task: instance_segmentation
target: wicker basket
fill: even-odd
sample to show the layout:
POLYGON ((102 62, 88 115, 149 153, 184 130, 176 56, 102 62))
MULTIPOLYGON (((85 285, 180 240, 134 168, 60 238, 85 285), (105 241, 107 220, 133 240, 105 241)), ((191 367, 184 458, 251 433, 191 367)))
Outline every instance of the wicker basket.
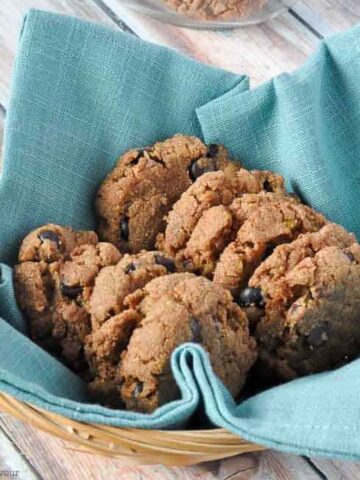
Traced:
POLYGON ((2 393, 0 397, 0 410, 13 416, 61 439, 72 442, 77 448, 87 452, 118 459, 126 457, 126 460, 138 464, 159 464, 184 466, 234 456, 241 453, 264 450, 264 447, 250 443, 223 429, 188 431, 174 431, 146 430, 110 427, 98 424, 92 424, 80 423, 19 401, 12 397, 2 393))

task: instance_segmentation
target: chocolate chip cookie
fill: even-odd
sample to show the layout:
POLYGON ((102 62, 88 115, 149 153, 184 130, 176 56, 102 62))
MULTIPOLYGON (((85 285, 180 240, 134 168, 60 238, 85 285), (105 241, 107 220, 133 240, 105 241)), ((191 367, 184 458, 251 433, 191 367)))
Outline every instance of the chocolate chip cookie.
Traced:
MULTIPOLYGON (((234 200, 227 210, 230 220, 228 229, 230 233, 237 232, 235 238, 223 251, 216 265, 213 279, 215 283, 227 288, 236 296, 247 284, 250 277, 262 260, 268 256, 277 245, 290 242, 303 233, 318 231, 326 222, 324 217, 309 207, 302 204, 292 197, 269 193, 261 193, 259 194, 248 194, 234 200)), ((202 256, 201 261, 209 263, 209 250, 204 252, 195 245, 202 256)), ((217 213, 209 211, 208 224, 214 224, 217 213)), ((215 259, 212 250, 210 260, 215 259)), ((212 239, 212 244, 216 243, 212 239)))
POLYGON ((219 255, 225 246, 232 240, 236 230, 233 213, 228 207, 235 199, 247 193, 272 192, 279 194, 285 194, 284 182, 281 176, 265 171, 248 171, 243 168, 231 175, 221 171, 205 174, 200 178, 184 193, 168 215, 165 233, 158 236, 157 246, 181 263, 190 271, 211 276, 219 255))
POLYGON ((65 249, 62 253, 56 248, 40 245, 38 250, 40 257, 35 253, 33 258, 59 258, 64 255, 63 259, 48 263, 44 260, 36 261, 26 261, 15 266, 14 273, 15 290, 19 305, 28 321, 31 336, 34 341, 51 353, 57 356, 71 368, 78 372, 86 371, 87 366, 84 356, 84 344, 85 338, 90 332, 89 302, 96 275, 106 265, 111 265, 116 263, 120 260, 121 256, 116 247, 108 243, 99 243, 78 246, 69 254, 65 249))
POLYGON ((76 231, 68 227, 64 227, 54 224, 49 224, 40 227, 29 233, 24 239, 21 245, 18 257, 19 262, 44 262, 49 263, 68 258, 75 247, 85 244, 90 244, 94 245, 98 242, 98 238, 95 232, 91 231, 76 231))
POLYGON ((187 188, 200 176, 206 172, 222 169, 228 169, 235 172, 241 165, 231 161, 225 148, 219 145, 213 145, 205 146, 198 138, 180 135, 174 137, 146 148, 131 150, 122 156, 114 169, 105 180, 98 191, 95 204, 98 217, 98 232, 101 239, 115 244, 121 251, 136 253, 144 249, 150 250, 154 247, 156 235, 164 229, 164 216, 187 188))
POLYGON ((137 254, 125 254, 119 263, 116 265, 103 268, 95 280, 95 284, 90 301, 90 305, 92 320, 92 329, 96 330, 111 317, 121 312, 124 308, 124 302, 127 296, 136 290, 145 286, 151 279, 177 271, 177 267, 174 261, 163 253, 159 251, 144 251, 137 254))
POLYGON ((178 11, 178 12, 200 20, 223 20, 236 19, 249 16, 251 14, 258 13, 264 6, 267 0, 195 0, 163 0, 166 5, 178 11))
POLYGON ((121 395, 121 388, 122 380, 120 376, 119 364, 121 361, 121 356, 128 344, 133 331, 140 325, 141 319, 141 315, 132 309, 125 309, 122 313, 113 316, 87 336, 85 343, 85 353, 90 369, 89 382, 89 392, 92 398, 99 403, 114 408, 125 408, 121 395))
POLYGON ((337 225, 329 224, 322 228, 319 232, 302 235, 292 243, 277 247, 255 272, 249 283, 249 287, 242 294, 244 307, 249 305, 252 298, 260 313, 255 329, 259 350, 258 372, 264 377, 285 380, 338 367, 359 355, 360 351, 360 330, 358 325, 360 316, 360 247, 354 236, 337 225))
POLYGON ((93 336, 93 346, 99 367, 104 378, 108 373, 108 383, 103 379, 103 386, 118 384, 118 392, 128 409, 143 412, 151 412, 161 405, 177 398, 179 393, 170 368, 171 355, 175 348, 186 341, 200 343, 208 352, 215 372, 234 396, 243 386, 246 374, 256 358, 256 343, 249 335, 246 315, 232 300, 230 293, 206 279, 189 273, 177 273, 164 276, 153 280, 144 287, 128 297, 126 301, 129 309, 109 320, 93 336))

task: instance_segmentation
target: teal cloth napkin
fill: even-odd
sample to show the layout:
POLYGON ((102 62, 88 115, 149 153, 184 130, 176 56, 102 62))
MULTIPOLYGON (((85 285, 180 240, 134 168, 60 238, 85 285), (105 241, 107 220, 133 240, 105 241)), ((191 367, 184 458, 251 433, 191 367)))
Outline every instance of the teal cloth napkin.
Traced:
POLYGON ((284 174, 289 186, 332 219, 360 235, 360 214, 356 208, 360 187, 360 27, 326 40, 302 68, 291 75, 283 75, 251 91, 247 78, 200 64, 170 50, 149 44, 133 37, 75 19, 39 11, 30 11, 25 20, 20 41, 5 132, 4 167, 0 185, 0 389, 22 400, 80 421, 146 428, 177 428, 185 425, 199 406, 203 406, 210 421, 257 443, 295 453, 360 460, 360 360, 338 370, 297 380, 264 392, 237 405, 213 373, 206 354, 198 345, 186 344, 175 350, 172 359, 173 372, 181 392, 181 398, 159 409, 151 415, 112 410, 88 403, 86 387, 76 376, 28 339, 25 324, 14 300, 11 268, 22 237, 31 229, 50 221, 80 228, 94 228, 92 201, 95 190, 120 153, 131 147, 146 145, 180 132, 202 136, 207 142, 221 141, 249 167, 276 169, 284 174))

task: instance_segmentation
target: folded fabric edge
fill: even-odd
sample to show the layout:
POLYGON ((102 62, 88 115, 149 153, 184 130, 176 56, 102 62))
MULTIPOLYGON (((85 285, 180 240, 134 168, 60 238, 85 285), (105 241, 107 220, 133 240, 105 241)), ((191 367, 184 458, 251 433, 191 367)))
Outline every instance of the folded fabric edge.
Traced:
MULTIPOLYGON (((216 425, 223 428, 248 441, 268 448, 298 455, 313 456, 321 456, 327 458, 358 461, 360 458, 360 454, 344 451, 315 447, 310 448, 301 443, 291 445, 287 443, 272 439, 268 437, 254 434, 248 429, 240 425, 241 417, 234 416, 230 411, 236 407, 235 402, 229 393, 214 375, 208 357, 201 352, 197 360, 202 362, 202 368, 195 368, 194 373, 198 382, 207 387, 206 392, 202 391, 206 413, 211 421, 216 425)), ((277 425, 276 428, 281 428, 281 425, 277 425)))
POLYGON ((181 358, 178 363, 173 364, 173 373, 181 393, 181 399, 169 403, 158 409, 152 414, 145 414, 122 410, 114 410, 98 405, 79 402, 52 394, 35 384, 23 380, 3 369, 0 369, 0 391, 13 396, 17 399, 54 413, 79 421, 97 423, 121 427, 146 428, 173 428, 177 425, 183 425, 192 415, 198 406, 200 395, 191 368, 188 364, 187 359, 181 358))
POLYGON ((22 26, 20 32, 20 39, 22 38, 29 23, 35 23, 46 18, 49 20, 58 21, 65 21, 79 24, 85 27, 95 29, 108 35, 125 36, 139 45, 144 44, 150 45, 160 51, 167 52, 171 52, 180 58, 184 59, 209 70, 225 73, 229 77, 233 77, 234 80, 242 80, 249 77, 231 71, 222 69, 214 65, 205 64, 181 52, 174 48, 157 44, 157 43, 142 39, 132 34, 130 34, 119 29, 112 29, 95 21, 84 20, 78 17, 35 8, 30 8, 24 16, 22 26))
MULTIPOLYGON (((261 97, 264 95, 269 95, 271 90, 275 89, 275 85, 278 83, 288 84, 294 81, 304 81, 308 75, 312 74, 312 66, 316 67, 319 53, 329 44, 336 44, 339 42, 345 46, 344 36, 346 38, 354 34, 360 36, 360 24, 347 31, 334 34, 321 40, 315 51, 305 60, 304 64, 293 72, 284 72, 273 78, 264 82, 250 90, 248 83, 247 88, 241 89, 235 88, 233 93, 230 95, 226 93, 220 97, 209 102, 197 108, 196 113, 206 142, 211 142, 220 141, 224 134, 218 127, 218 119, 222 117, 222 122, 227 119, 237 118, 239 115, 239 107, 235 101, 235 97, 241 96, 247 92, 249 96, 256 95, 261 97)), ((241 112, 240 116, 246 114, 246 112, 241 112)))
POLYGON ((0 317, 7 318, 11 326, 13 326, 15 329, 24 334, 27 332, 27 328, 25 322, 16 302, 14 289, 13 282, 13 269, 6 265, 0 263, 0 317))

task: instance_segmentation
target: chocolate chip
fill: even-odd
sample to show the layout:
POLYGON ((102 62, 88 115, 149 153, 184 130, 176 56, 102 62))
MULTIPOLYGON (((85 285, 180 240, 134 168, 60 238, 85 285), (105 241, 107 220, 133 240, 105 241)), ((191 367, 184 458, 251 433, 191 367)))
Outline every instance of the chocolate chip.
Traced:
POLYGON ((131 165, 136 165, 139 161, 144 155, 144 151, 143 150, 139 150, 137 156, 131 161, 130 162, 131 165))
POLYGON ((263 296, 261 290, 258 288, 247 287, 238 295, 237 302, 241 307, 245 307, 256 306, 262 308, 263 308, 265 304, 263 296))
POLYGON ((125 268, 125 273, 128 274, 131 272, 136 270, 136 265, 132 262, 128 264, 125 268))
POLYGON ((133 391, 133 397, 136 399, 142 393, 144 385, 143 382, 138 382, 135 387, 133 391))
POLYGON ((219 145, 215 144, 209 144, 207 148, 208 148, 207 155, 208 157, 212 158, 216 156, 219 152, 219 145))
POLYGON ((198 343, 202 342, 202 332, 201 325, 198 319, 194 317, 193 316, 190 320, 190 327, 192 334, 192 341, 196 343, 198 343))
POLYGON ((194 181, 201 176, 204 172, 202 168, 198 165, 197 160, 194 160, 191 164, 189 168, 189 175, 192 181, 194 181))
POLYGON ((165 267, 169 272, 173 273, 176 271, 176 267, 174 262, 173 260, 158 254, 155 254, 155 260, 157 264, 165 267))
POLYGON ((120 236, 123 241, 127 242, 129 239, 129 221, 128 217, 122 217, 120 221, 120 236))
POLYGON ((263 189, 267 192, 272 192, 273 190, 273 189, 269 180, 265 180, 263 184, 263 189))
POLYGON ((356 261, 355 260, 355 258, 353 254, 351 253, 353 252, 348 251, 344 251, 345 256, 352 262, 356 261))
POLYGON ((61 242, 60 239, 59 235, 54 232, 55 231, 48 230, 44 230, 39 233, 38 237, 42 242, 46 240, 48 240, 57 244, 57 247, 59 247, 61 242))
POLYGON ((189 168, 189 175, 192 181, 194 181, 205 173, 212 172, 217 170, 216 162, 211 159, 205 164, 201 166, 198 164, 199 159, 195 159, 191 164, 189 168))
POLYGON ((268 245, 266 248, 266 249, 263 255, 262 260, 264 260, 270 256, 274 251, 275 247, 274 245, 268 245))
POLYGON ((182 262, 182 266, 185 271, 193 271, 195 268, 193 262, 191 260, 187 259, 182 262))
POLYGON ((330 326, 327 322, 322 322, 309 333, 306 338, 306 342, 310 349, 318 348, 319 347, 323 345, 329 340, 330 326))
POLYGON ((61 292, 62 294, 70 299, 75 299, 81 294, 83 290, 82 286, 69 286, 63 283, 61 283, 60 286, 61 292))

